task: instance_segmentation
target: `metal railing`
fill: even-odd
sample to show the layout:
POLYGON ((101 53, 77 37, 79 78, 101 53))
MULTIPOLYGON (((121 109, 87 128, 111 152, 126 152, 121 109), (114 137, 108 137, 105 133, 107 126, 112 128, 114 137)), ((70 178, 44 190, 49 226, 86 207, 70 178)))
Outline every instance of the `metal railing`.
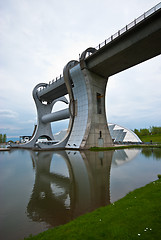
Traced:
POLYGON ((49 87, 55 83, 62 79, 63 76, 61 74, 59 77, 55 77, 57 78, 50 81, 49 82, 46 86, 41 87, 38 89, 36 90, 39 92, 40 92, 49 87))
MULTIPOLYGON (((155 6, 146 12, 130 23, 120 30, 114 34, 112 35, 107 39, 103 42, 99 44, 96 48, 96 50, 100 50, 99 49, 113 41, 113 40, 117 38, 127 31, 135 26, 139 23, 144 20, 151 15, 157 11, 161 8, 161 2, 159 3, 155 6)), ((92 54, 89 54, 90 57, 93 53, 90 53, 92 54)))

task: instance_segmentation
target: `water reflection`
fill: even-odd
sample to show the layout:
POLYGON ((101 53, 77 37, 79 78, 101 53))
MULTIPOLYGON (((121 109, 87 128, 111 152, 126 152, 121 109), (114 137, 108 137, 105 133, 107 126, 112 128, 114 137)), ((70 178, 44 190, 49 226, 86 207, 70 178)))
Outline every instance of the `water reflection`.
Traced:
POLYGON ((0 239, 11 240, 23 239, 31 234, 35 235, 52 227, 66 223, 80 215, 93 210, 98 207, 107 205, 111 202, 113 202, 124 196, 129 192, 146 184, 157 179, 157 175, 161 173, 161 157, 161 149, 125 149, 123 150, 109 151, 105 152, 75 151, 34 152, 26 150, 15 150, 8 152, 0 152, 0 223, 0 239))
POLYGON ((109 183, 110 179, 110 170, 113 153, 112 151, 108 152, 97 152, 99 153, 89 152, 60 151, 58 152, 31 152, 31 156, 34 169, 35 167, 35 182, 30 200, 27 207, 28 217, 34 221, 45 222, 51 226, 63 224, 84 213, 91 211, 97 207, 106 205, 110 203, 109 183), (51 166, 52 161, 56 162, 60 160, 60 156, 64 161, 69 174, 64 173, 64 168, 59 167, 59 172, 52 171, 51 166))
POLYGON ((148 157, 148 158, 152 156, 157 160, 161 160, 161 152, 160 148, 143 148, 141 152, 144 156, 148 157))
POLYGON ((127 149, 121 149, 119 150, 115 150, 113 155, 112 164, 116 166, 119 166, 133 160, 140 152, 142 150, 136 149, 131 149, 133 150, 127 149))

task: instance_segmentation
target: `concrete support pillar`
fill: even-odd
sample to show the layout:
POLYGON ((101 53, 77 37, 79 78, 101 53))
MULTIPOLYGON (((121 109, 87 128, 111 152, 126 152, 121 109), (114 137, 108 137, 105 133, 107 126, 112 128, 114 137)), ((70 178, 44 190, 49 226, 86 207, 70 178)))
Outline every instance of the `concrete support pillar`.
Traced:
POLYGON ((108 147, 112 145, 112 140, 109 131, 106 118, 105 107, 105 93, 106 89, 107 79, 101 77, 91 72, 85 68, 82 70, 79 63, 76 66, 70 69, 70 76, 73 84, 72 91, 74 105, 75 111, 74 109, 75 115, 73 121, 73 126, 71 134, 65 148, 70 148, 87 149, 91 147, 108 147))
POLYGON ((96 146, 97 147, 108 147, 112 145, 112 140, 109 132, 106 115, 105 104, 105 97, 106 87, 108 80, 95 74, 91 72, 87 69, 83 69, 82 71, 84 76, 87 90, 88 98, 88 115, 87 126, 83 141, 82 142, 80 147, 83 148, 88 148, 96 146))

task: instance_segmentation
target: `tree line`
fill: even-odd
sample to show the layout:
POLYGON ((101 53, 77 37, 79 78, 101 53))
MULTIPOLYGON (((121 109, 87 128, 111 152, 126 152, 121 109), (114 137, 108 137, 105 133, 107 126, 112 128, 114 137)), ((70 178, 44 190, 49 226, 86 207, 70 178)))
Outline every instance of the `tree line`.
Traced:
POLYGON ((142 128, 138 130, 139 129, 134 129, 135 134, 136 134, 140 137, 141 136, 145 136, 152 135, 161 134, 161 127, 157 127, 153 126, 149 128, 150 129, 144 128, 142 130, 142 128))
POLYGON ((7 134, 0 134, 0 143, 5 143, 7 138, 6 135, 7 134))

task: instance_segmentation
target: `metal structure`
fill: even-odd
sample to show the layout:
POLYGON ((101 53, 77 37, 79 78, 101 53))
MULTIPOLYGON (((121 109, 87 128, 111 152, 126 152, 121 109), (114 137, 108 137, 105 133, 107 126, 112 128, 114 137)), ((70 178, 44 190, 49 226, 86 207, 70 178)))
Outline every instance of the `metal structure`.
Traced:
POLYGON ((91 147, 107 147, 112 145, 112 141, 107 124, 105 108, 105 94, 108 77, 129 68, 158 55, 161 54, 161 3, 160 3, 148 11, 105 41, 95 48, 87 48, 81 55, 79 61, 70 61, 64 68, 63 75, 49 83, 50 84, 41 83, 36 86, 33 91, 33 97, 37 108, 38 118, 37 128, 33 137, 29 142, 21 145, 16 145, 12 144, 12 147, 31 148, 37 147, 41 149, 59 148, 82 149, 87 149, 91 147), (55 144, 51 128, 51 122, 68 118, 70 118, 67 134, 61 142, 55 144), (53 105, 58 101, 62 101, 68 104, 67 100, 63 95, 69 94, 69 108, 55 113, 51 113, 53 105), (45 143, 37 143, 37 140, 44 135, 47 139, 52 140, 45 143))

